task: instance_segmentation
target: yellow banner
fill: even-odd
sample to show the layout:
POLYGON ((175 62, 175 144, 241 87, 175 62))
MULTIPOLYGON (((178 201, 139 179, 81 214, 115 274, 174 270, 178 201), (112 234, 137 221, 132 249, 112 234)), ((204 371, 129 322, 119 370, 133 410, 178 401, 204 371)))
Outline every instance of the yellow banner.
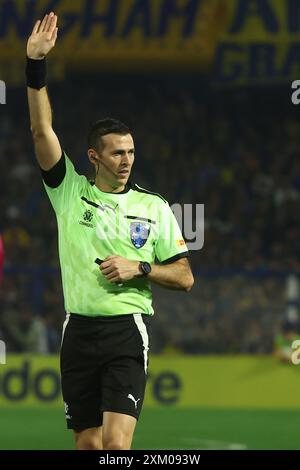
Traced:
POLYGON ((57 43, 53 57, 78 66, 88 64, 100 67, 112 62, 116 68, 134 63, 136 67, 142 67, 144 63, 159 64, 163 67, 169 64, 179 65, 189 63, 197 67, 207 63, 212 64, 218 26, 218 21, 214 13, 219 0, 50 0, 0 0, 0 59, 10 60, 23 59, 26 41, 36 20, 52 10, 58 15, 59 30, 57 43))
POLYGON ((55 49, 50 56, 53 60, 51 71, 56 67, 55 77, 62 76, 65 66, 129 71, 142 69, 159 70, 171 69, 180 70, 202 70, 211 72, 216 83, 229 84, 268 81, 279 81, 300 77, 300 0, 0 0, 0 60, 2 67, 0 79, 16 74, 16 80, 22 76, 26 42, 35 21, 51 10, 58 14, 59 35, 55 49))
POLYGON ((220 0, 219 7, 223 10, 224 26, 220 32, 215 59, 214 78, 218 83, 226 84, 286 81, 300 76, 300 0, 220 0))
MULTIPOLYGON (((300 398, 297 392, 300 386, 299 365, 287 364, 281 364, 271 357, 239 356, 234 357, 226 356, 196 357, 163 357, 151 355, 150 360, 149 375, 146 390, 145 407, 200 407, 223 408, 300 409, 300 398)), ((59 367, 59 358, 55 356, 36 356, 16 355, 7 357, 6 364, 0 366, 0 407, 13 406, 62 406, 59 367)))

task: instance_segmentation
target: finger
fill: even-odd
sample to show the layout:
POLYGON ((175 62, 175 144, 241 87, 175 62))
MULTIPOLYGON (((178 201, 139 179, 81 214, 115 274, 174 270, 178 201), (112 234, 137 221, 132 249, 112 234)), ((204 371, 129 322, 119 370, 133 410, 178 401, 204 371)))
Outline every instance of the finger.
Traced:
POLYGON ((109 256, 105 258, 102 263, 102 267, 103 265, 105 266, 104 267, 109 266, 112 264, 112 260, 117 257, 115 256, 109 256), (105 263, 107 264, 104 265, 104 262, 105 263))
POLYGON ((112 283, 117 282, 122 282, 119 276, 117 276, 113 274, 112 275, 106 276, 106 279, 110 282, 112 283))
POLYGON ((101 268, 103 269, 100 268, 100 269, 102 273, 102 274, 106 276, 107 275, 115 272, 115 268, 111 267, 109 267, 105 269, 101 268))
POLYGON ((35 24, 33 30, 32 29, 32 34, 34 34, 38 33, 39 27, 41 23, 41 22, 39 19, 35 24))
POLYGON ((57 16, 55 15, 51 18, 49 26, 49 32, 52 33, 55 31, 57 22, 57 16))
POLYGON ((118 255, 111 255, 107 257, 106 257, 104 261, 110 261, 119 257, 118 255))
POLYGON ((45 27, 46 21, 47 23, 48 15, 45 15, 45 17, 43 19, 39 29, 39 32, 43 32, 45 27))
POLYGON ((45 25, 44 32, 49 32, 49 30, 51 23, 54 13, 52 11, 48 16, 47 20, 45 25))
POLYGON ((51 39, 51 41, 54 41, 54 44, 57 38, 58 28, 56 27, 52 34, 51 39))
POLYGON ((112 267, 112 266, 110 261, 103 261, 100 266, 100 270, 101 268, 102 270, 106 268, 112 267))

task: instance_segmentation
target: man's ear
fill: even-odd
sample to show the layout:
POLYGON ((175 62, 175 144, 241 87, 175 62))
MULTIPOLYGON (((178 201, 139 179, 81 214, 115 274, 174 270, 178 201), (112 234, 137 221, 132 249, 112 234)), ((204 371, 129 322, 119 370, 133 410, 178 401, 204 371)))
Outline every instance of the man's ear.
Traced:
POLYGON ((94 149, 88 149, 88 157, 90 161, 92 164, 96 164, 98 163, 100 159, 97 153, 94 149))

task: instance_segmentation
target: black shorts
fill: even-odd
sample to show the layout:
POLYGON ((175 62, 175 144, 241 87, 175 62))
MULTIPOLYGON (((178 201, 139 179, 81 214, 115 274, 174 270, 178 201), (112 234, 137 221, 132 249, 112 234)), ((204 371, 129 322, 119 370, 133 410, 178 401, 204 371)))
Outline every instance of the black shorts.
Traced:
POLYGON ((103 418, 103 411, 109 411, 123 413, 133 416, 138 420, 143 403, 149 362, 148 356, 151 316, 144 314, 132 314, 91 318, 76 314, 69 314, 65 320, 60 360, 63 398, 65 403, 65 408, 67 427, 76 431, 101 426, 103 418))

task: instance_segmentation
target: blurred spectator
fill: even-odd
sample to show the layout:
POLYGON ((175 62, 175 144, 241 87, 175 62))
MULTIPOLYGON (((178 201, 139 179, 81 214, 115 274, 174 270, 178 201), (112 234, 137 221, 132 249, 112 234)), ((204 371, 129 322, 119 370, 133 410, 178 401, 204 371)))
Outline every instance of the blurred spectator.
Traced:
POLYGON ((9 352, 13 351, 18 352, 25 352, 43 354, 50 352, 48 346, 47 332, 43 319, 37 316, 33 316, 31 308, 25 304, 18 305, 12 305, 4 311, 3 315, 2 324, 4 332, 4 338, 8 345, 7 350, 9 352))

